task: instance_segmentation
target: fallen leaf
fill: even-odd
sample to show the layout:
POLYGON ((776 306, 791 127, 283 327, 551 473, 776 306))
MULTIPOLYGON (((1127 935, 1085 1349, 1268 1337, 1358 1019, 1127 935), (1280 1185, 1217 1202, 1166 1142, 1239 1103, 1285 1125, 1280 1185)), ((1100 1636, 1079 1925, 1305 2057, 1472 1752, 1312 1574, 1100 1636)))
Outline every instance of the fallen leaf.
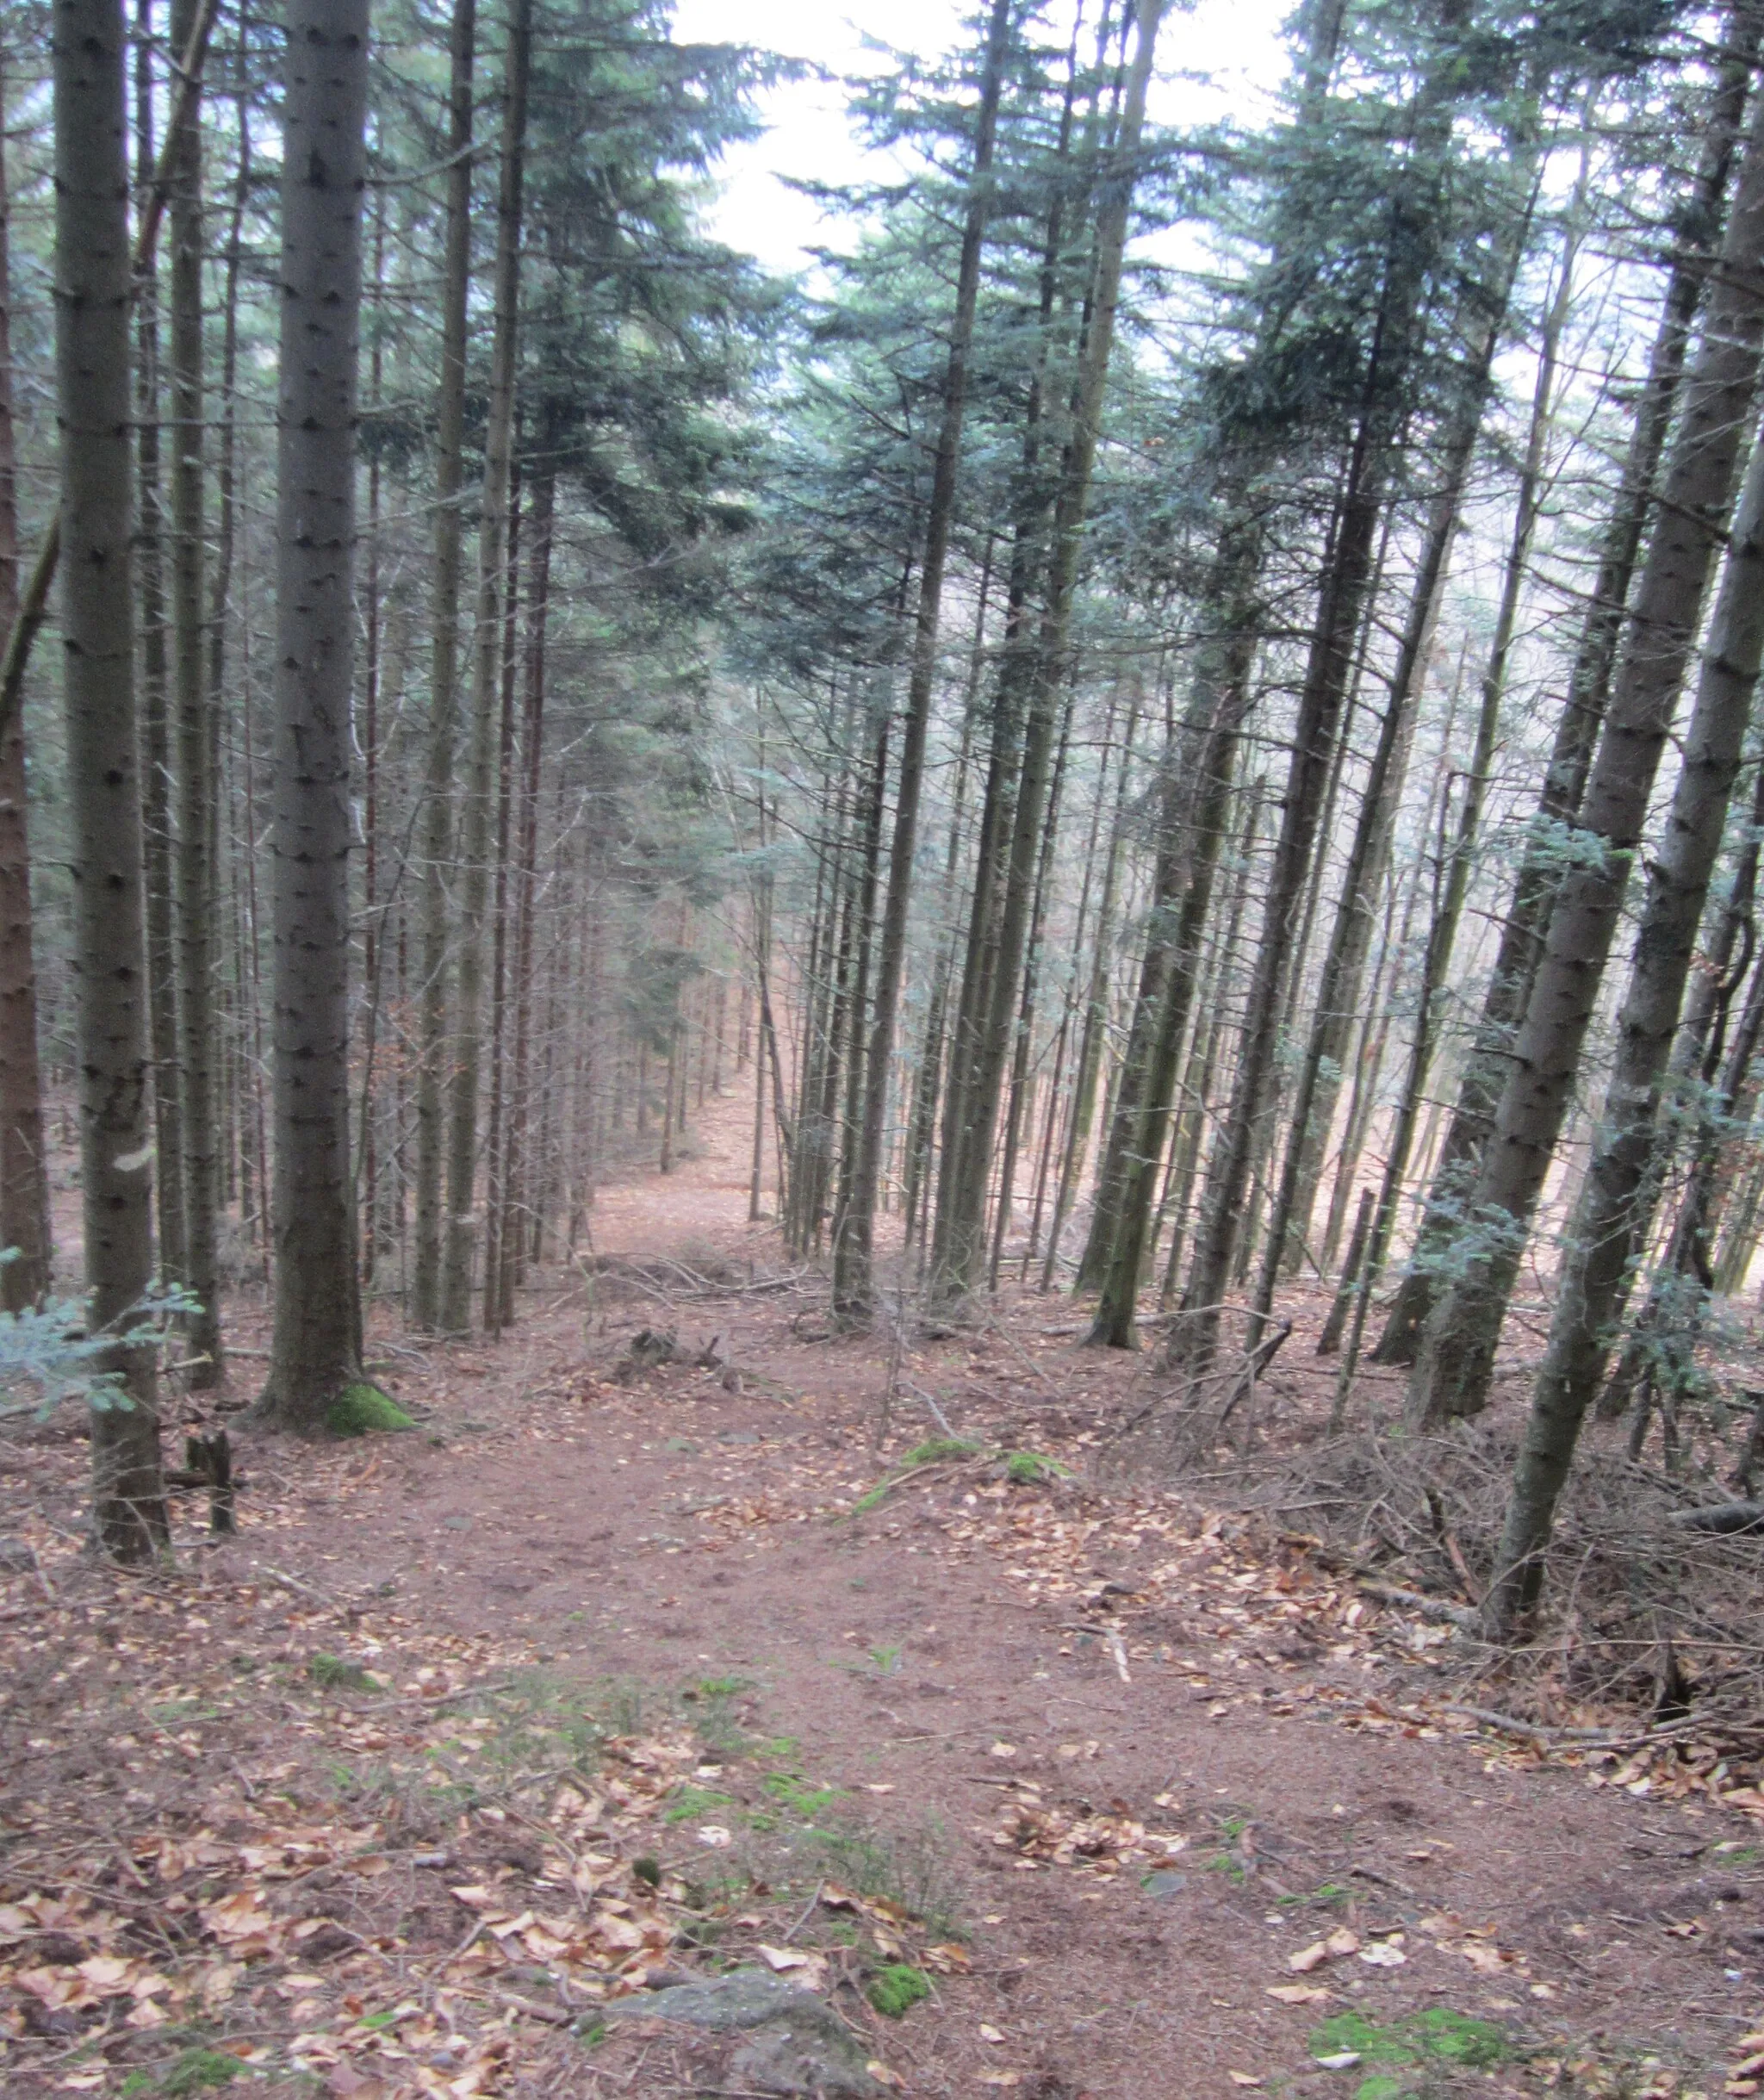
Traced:
POLYGON ((1325 1942, 1318 1941, 1295 1953, 1288 1957, 1287 1965, 1289 1970, 1299 1974, 1307 1973, 1320 1966, 1330 1958, 1330 1949, 1325 1942))
POLYGON ((978 2029, 980 2038, 985 2042, 994 2045, 1003 2044, 1007 2040, 1003 2032, 989 2023, 981 2022, 978 2029))
POLYGON ((758 1948, 759 1954, 768 1967, 776 1973, 810 1966, 810 1957, 800 1949, 762 1943, 758 1948))
POLYGON ((1231 2070, 1227 2074, 1232 2082, 1238 2086, 1246 2088, 1260 2088, 1264 2083, 1263 2077, 1231 2070))
POLYGON ((1376 1967, 1394 1968, 1404 1965, 1407 1958, 1402 1948, 1393 1939, 1372 1942, 1358 1950, 1358 1957, 1362 1961, 1376 1967))
POLYGON ((1298 1984, 1266 1986, 1265 1994, 1281 2002, 1290 2004, 1326 2003, 1332 1994, 1321 1986, 1298 1984))
POLYGON ((700 1842, 709 1847, 718 1848, 729 1846, 732 1842, 732 1833, 724 1826, 711 1824, 699 1827, 697 1836, 700 1842))

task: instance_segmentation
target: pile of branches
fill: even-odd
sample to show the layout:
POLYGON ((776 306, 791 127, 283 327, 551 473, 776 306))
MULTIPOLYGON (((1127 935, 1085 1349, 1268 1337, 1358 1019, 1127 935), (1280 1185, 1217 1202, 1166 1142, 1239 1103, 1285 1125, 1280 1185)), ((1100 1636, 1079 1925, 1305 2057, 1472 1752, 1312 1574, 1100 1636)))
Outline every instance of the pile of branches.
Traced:
MULTIPOLYGON (((1501 1677, 1505 1707, 1529 1702, 1544 1724, 1589 1709, 1666 1718, 1692 1712, 1755 1744, 1764 1741, 1764 1633, 1755 1608, 1764 1559, 1764 1514, 1753 1503, 1725 1501, 1710 1480, 1677 1480, 1629 1460, 1603 1438, 1586 1450, 1562 1498, 1540 1617, 1520 1650, 1495 1651, 1472 1642, 1463 1655, 1469 1673, 1501 1677)), ((1245 1504, 1302 1532, 1375 1590, 1410 1594, 1469 1631, 1489 1580, 1515 1454, 1517 1426, 1488 1416, 1427 1438, 1372 1429, 1237 1466, 1245 1504)))

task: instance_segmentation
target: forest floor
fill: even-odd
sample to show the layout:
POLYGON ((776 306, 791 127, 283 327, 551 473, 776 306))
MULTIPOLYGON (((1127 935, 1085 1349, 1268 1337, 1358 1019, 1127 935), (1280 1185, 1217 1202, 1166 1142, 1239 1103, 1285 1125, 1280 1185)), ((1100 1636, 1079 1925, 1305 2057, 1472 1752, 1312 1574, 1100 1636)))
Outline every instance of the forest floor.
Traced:
MULTIPOLYGON (((1761 2090, 1764 2029, 1764 1801, 1742 1749, 1623 1705, 1559 1705, 1531 1735, 1460 1710, 1508 1703, 1499 1664, 1438 1615, 1373 1587, 1304 1525, 1304 1495, 1251 1507, 1227 1466, 1165 1488, 1100 1463, 1104 1440, 1148 1389, 1149 1361, 1086 1352, 1061 1301, 1024 1295, 985 1324, 935 1339, 825 1338, 823 1289, 788 1271, 769 1227, 747 1225, 742 1116, 729 1103, 675 1174, 606 1189, 592 1216, 601 1272, 544 1275, 503 1340, 415 1349, 382 1312, 370 1339, 377 1375, 419 1426, 313 1450, 242 1432, 239 1536, 209 1544, 201 1496, 179 1494, 175 1563, 144 1578, 96 1566, 82 1550, 84 1443, 72 1407, 0 1443, 0 2091, 177 2096, 220 2090, 378 2096, 755 2094, 780 2089, 731 2037, 605 2011, 654 1987, 753 1964, 821 1993, 881 2087, 917 2097, 1013 2091, 1022 2100, 1176 2100, 1229 2093, 1743 2095, 1761 2090), (639 1328, 674 1331, 677 1359, 643 1368, 628 1346, 639 1328)), ((1261 1434, 1275 1442, 1303 1414, 1306 1337, 1323 1306, 1301 1298, 1287 1384, 1270 1381, 1261 1434)), ((232 1332, 261 1346, 262 1307, 241 1292, 232 1332)))

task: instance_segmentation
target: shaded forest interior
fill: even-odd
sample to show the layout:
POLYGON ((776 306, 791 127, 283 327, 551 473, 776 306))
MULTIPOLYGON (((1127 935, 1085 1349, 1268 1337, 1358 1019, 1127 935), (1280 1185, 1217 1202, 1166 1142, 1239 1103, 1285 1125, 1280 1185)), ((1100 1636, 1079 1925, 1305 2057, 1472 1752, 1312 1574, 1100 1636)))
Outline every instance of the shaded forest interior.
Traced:
MULTIPOLYGON (((215 1538, 252 1525, 249 1456, 412 1427, 386 1366, 505 1342, 630 1269, 630 1239, 599 1246, 608 1195, 703 1175, 710 1140, 748 1224, 740 1290, 778 1292, 830 1351, 880 1351, 875 1453, 920 1409, 919 1351, 1030 1322, 1112 1406, 1045 1476, 985 1447, 1015 1487, 1165 1493, 1229 1472, 1263 1513, 1317 1509, 1306 1551, 1445 1626, 1541 1731, 1697 1724, 1755 1793, 1764 1417, 1756 1294, 1764 1231, 1764 6, 1756 0, 1302 0, 1278 92, 1232 109, 1184 71, 1184 16, 1159 0, 989 0, 944 55, 878 53, 848 103, 873 178, 812 186, 829 245, 790 278, 717 238, 716 185, 803 70, 757 47, 676 40, 662 0, 288 0, 278 19, 220 0, 56 0, 0 28, 0 1338, 17 1440, 79 1421, 95 1550, 149 1580, 176 1563, 171 1494, 207 1489, 215 1538)), ((678 1294, 736 1288, 678 1247, 635 1276, 661 1308, 637 1385, 680 1347, 678 1294)))

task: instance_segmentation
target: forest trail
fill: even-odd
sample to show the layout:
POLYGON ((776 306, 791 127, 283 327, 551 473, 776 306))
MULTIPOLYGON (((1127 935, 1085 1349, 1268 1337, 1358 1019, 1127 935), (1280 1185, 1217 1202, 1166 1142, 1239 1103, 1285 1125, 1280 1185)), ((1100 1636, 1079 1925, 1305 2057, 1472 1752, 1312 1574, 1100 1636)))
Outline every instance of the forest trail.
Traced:
MULTIPOLYGON (((1037 1299, 1016 1323, 928 1345, 896 1366, 978 1451, 913 1458, 894 1492, 857 1507, 935 1426, 919 1407, 871 1450, 889 1365, 882 1344, 802 1338, 804 1300, 765 1291, 681 1302, 664 1275, 646 1295, 554 1277, 504 1340, 399 1353, 386 1382, 422 1416, 421 1432, 322 1450, 250 1440, 240 1538, 153 1583, 121 1583, 77 1558, 78 1449, 46 1435, 4 1476, 6 1532, 35 1549, 8 1575, 7 1837, 0 1963, 16 2011, 0 2079, 7 2092, 168 2091, 194 2045, 327 2094, 659 2093, 737 2089, 680 2029, 620 2027, 590 2048, 566 2029, 618 1966, 698 1972, 736 1959, 798 1961, 908 2094, 1155 2100, 1258 2089, 1343 2094, 1722 2092, 1764 2005, 1759 1824, 1645 1759, 1568 1767, 1444 1710, 1465 1693, 1435 1627, 1359 1595, 1304 1551, 1200 1499, 1009 1478, 1009 1450, 1083 1457, 1095 1407, 1133 1367, 1079 1352, 1037 1299), (872 2011, 856 1985, 891 1959, 923 1970, 935 1992, 898 2020, 872 2011), (633 1332, 668 1324, 686 1360, 628 1374, 620 1363, 633 1332), (611 1736, 593 1782, 574 1777, 584 1710, 611 1736), (114 1775, 78 1744, 124 1730, 135 1758, 114 1775), (103 2047, 78 2046, 106 2002, 103 2047), (722 1364, 690 1361, 715 1334, 722 1364)), ((736 1107, 715 1104, 701 1156, 604 1192, 593 1215, 597 1252, 780 1266, 764 1227, 748 1227, 736 1107)))

